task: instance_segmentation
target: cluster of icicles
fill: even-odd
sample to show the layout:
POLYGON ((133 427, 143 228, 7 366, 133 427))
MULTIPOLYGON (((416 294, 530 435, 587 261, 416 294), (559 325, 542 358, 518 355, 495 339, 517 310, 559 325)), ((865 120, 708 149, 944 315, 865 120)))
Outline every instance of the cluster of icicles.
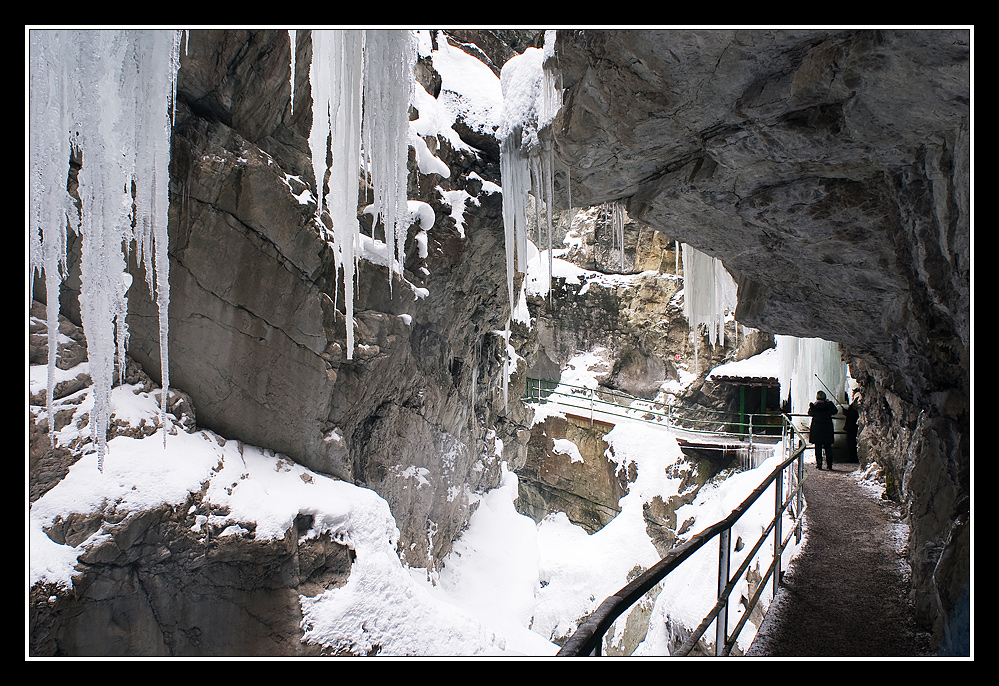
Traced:
MULTIPOLYGON (((541 131, 554 120, 561 103, 561 91, 557 72, 551 67, 554 54, 555 31, 546 31, 543 49, 531 48, 507 62, 500 73, 504 107, 499 133, 501 172, 503 191, 503 214, 508 298, 512 312, 516 305, 513 284, 515 271, 526 271, 528 252, 527 193, 535 197, 537 245, 542 245, 541 226, 545 225, 547 232, 549 271, 551 275, 554 195, 554 153, 550 142, 541 131)), ((511 355, 504 372, 503 385, 504 404, 506 404, 511 366, 515 358, 511 355)), ((509 349, 510 321, 508 317, 504 334, 509 349)))
MULTIPOLYGON (((81 241, 81 315, 87 339, 94 398, 91 428, 101 471, 107 449, 106 438, 111 412, 110 394, 117 362, 119 379, 123 378, 128 337, 126 294, 132 282, 125 265, 129 251, 134 251, 158 305, 162 379, 161 422, 163 426, 169 380, 168 337, 169 283, 167 243, 170 138, 183 31, 156 30, 32 30, 29 39, 29 116, 30 186, 34 194, 29 221, 30 274, 44 274, 48 327, 48 408, 52 408, 58 341, 59 287, 66 274, 67 229, 79 233, 81 241), (68 168, 72 154, 82 155, 77 204, 68 189, 68 168)), ((329 239, 344 282, 348 360, 353 354, 353 296, 359 234, 357 211, 359 171, 366 167, 375 197, 368 211, 384 224, 389 254, 397 257, 390 271, 402 272, 404 243, 410 219, 406 195, 408 115, 417 47, 411 31, 322 30, 313 32, 313 59, 310 73, 315 107, 310 142, 318 188, 317 221, 328 210, 333 228, 329 239), (328 137, 332 140, 332 165, 326 167, 328 137)), ((295 32, 290 30, 292 86, 294 82, 295 32)))
POLYGON ((81 244, 81 317, 86 334, 94 397, 91 426, 97 448, 99 469, 103 469, 110 412, 110 393, 117 359, 119 377, 123 376, 128 335, 126 294, 132 282, 126 270, 126 252, 132 250, 144 271, 150 293, 154 293, 159 312, 162 379, 161 423, 168 386, 167 316, 169 300, 167 236, 169 141, 181 36, 178 31, 123 31, 31 30, 29 38, 29 183, 33 196, 29 214, 30 274, 44 273, 48 328, 48 375, 47 404, 51 411, 58 340, 59 287, 66 270, 67 229, 79 233, 81 244), (70 158, 82 154, 83 164, 78 177, 79 209, 67 188, 70 158))
POLYGON ((411 223, 406 194, 409 135, 409 114, 416 57, 416 42, 411 30, 377 30, 318 30, 312 32, 313 53, 310 74, 313 99, 313 126, 309 141, 318 193, 316 220, 328 209, 332 226, 331 246, 344 287, 347 359, 352 359, 354 347, 353 310, 360 232, 357 218, 359 169, 366 168, 374 197, 368 212, 384 225, 387 254, 396 258, 389 266, 389 286, 391 290, 392 271, 402 274, 406 234, 411 223), (326 167, 328 137, 332 142, 332 165, 326 167), (328 173, 328 193, 324 195, 323 190, 328 173))

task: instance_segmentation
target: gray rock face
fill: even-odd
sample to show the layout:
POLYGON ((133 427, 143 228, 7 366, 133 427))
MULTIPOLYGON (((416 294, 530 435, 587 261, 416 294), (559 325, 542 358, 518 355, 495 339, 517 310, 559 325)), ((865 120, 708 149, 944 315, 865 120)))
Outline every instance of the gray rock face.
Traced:
MULTIPOLYGON (((258 542, 237 535, 216 538, 218 531, 194 533, 192 525, 199 510, 197 494, 178 508, 164 507, 131 515, 119 522, 103 524, 112 537, 82 556, 72 595, 38 585, 30 590, 30 654, 37 656, 288 656, 318 654, 318 647, 301 642, 299 594, 314 594, 346 583, 351 563, 351 551, 326 537, 298 541, 299 530, 292 527, 283 540, 258 542)), ((93 522, 73 516, 58 522, 47 533, 54 541, 77 544, 103 525, 99 514, 93 522)), ((311 524, 303 521, 303 532, 311 524)))
POLYGON ((616 244, 612 215, 607 206, 597 206, 574 212, 571 218, 570 233, 573 244, 564 258, 582 267, 606 273, 635 273, 645 271, 655 271, 674 274, 682 273, 677 263, 676 244, 668 237, 645 224, 625 217, 623 226, 624 242, 623 270, 621 250, 616 244))
POLYGON ((569 520, 592 533, 600 529, 620 512, 619 500, 628 493, 628 483, 636 478, 634 463, 623 469, 606 457, 608 446, 602 437, 611 427, 598 422, 590 424, 579 417, 550 417, 533 428, 525 465, 518 470, 519 487, 517 505, 518 511, 539 522, 552 512, 564 512, 569 520), (555 439, 568 439, 578 449, 578 457, 559 451, 555 443, 555 439))
MULTIPOLYGON (((346 360, 344 294, 330 250, 313 218, 315 207, 302 192, 314 188, 307 139, 311 125, 310 32, 298 32, 294 115, 290 105, 289 39, 285 31, 192 31, 179 74, 177 118, 173 138, 170 238, 171 276, 170 341, 171 382, 193 398, 200 424, 228 437, 273 449, 316 471, 372 488, 389 502, 401 531, 400 552, 414 566, 436 566, 471 515, 470 495, 496 485, 501 471, 487 427, 496 428, 499 438, 512 439, 527 421, 518 403, 503 406, 501 362, 507 351, 496 331, 503 329, 507 313, 500 195, 481 192, 480 178, 499 182, 498 158, 452 151, 446 141, 428 143, 451 169, 451 178, 419 174, 411 155, 409 198, 428 202, 438 218, 428 237, 428 256, 419 257, 411 227, 404 280, 361 260, 356 282, 354 359, 346 360), (463 239, 437 189, 467 190, 480 204, 467 204, 463 239), (430 485, 415 489, 411 468, 428 470, 430 485)), ((131 353, 157 378, 159 355, 155 311, 138 277, 130 295, 131 353)), ((508 460, 522 460, 523 444, 505 439, 508 460)), ((421 63, 418 72, 432 79, 432 64, 421 63)), ((509 396, 520 396, 515 376, 509 396)), ((367 190, 359 186, 359 206, 367 190)))
MULTIPOLYGON (((933 570, 935 561, 968 559, 958 523, 966 521, 969 492, 970 286, 970 63, 968 30, 832 31, 701 30, 627 31, 560 31, 556 50, 565 88, 562 110, 551 130, 562 170, 569 166, 574 205, 625 200, 629 215, 722 260, 739 281, 739 322, 769 332, 839 341, 864 377, 865 418, 871 430, 871 453, 887 468, 909 508, 915 591, 923 608, 922 621, 934 624, 938 642, 943 640, 955 599, 968 588, 957 564, 945 578, 933 570), (903 427, 902 438, 875 442, 903 427)), ((566 179, 556 177, 556 200, 566 179)))

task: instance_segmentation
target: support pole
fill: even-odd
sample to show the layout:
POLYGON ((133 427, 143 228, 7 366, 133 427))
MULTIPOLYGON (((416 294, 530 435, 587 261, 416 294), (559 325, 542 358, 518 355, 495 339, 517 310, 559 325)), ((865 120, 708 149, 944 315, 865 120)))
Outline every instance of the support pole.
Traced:
POLYGON ((778 587, 781 577, 781 550, 780 548, 782 540, 782 511, 784 488, 784 471, 782 468, 774 483, 775 489, 775 513, 774 536, 774 575, 772 580, 773 596, 775 598, 777 594, 778 587))
POLYGON ((716 618, 716 642, 715 652, 716 656, 723 656, 727 637, 728 600, 725 596, 725 589, 729 581, 730 569, 730 544, 731 530, 727 528, 719 533, 718 599, 722 602, 722 608, 716 618))

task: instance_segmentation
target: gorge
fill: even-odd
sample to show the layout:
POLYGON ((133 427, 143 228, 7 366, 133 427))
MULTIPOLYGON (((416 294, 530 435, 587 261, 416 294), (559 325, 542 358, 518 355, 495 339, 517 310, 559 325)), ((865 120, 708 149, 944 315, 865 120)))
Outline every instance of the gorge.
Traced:
MULTIPOLYGON (((524 471, 537 436, 530 407, 519 401, 531 369, 561 369, 577 348, 627 338, 612 384, 641 396, 659 389, 649 379, 676 379, 669 355, 686 346, 686 329, 657 332, 637 315, 627 322, 620 296, 593 291, 587 316, 605 311, 604 321, 583 318, 575 339, 513 318, 507 280, 498 112, 482 112, 452 85, 454 65, 472 58, 496 80, 510 56, 542 46, 543 31, 462 30, 421 32, 411 113, 407 193, 413 213, 400 274, 374 257, 384 230, 363 212, 372 192, 364 180, 357 189, 361 233, 369 238, 352 286, 353 326, 347 327, 347 296, 332 247, 314 221, 319 184, 308 139, 312 130, 312 31, 204 29, 188 31, 180 59, 170 165, 169 254, 170 422, 201 426, 230 441, 265 448, 308 470, 372 490, 387 503, 399 532, 395 548, 402 563, 436 575, 485 494, 502 483, 504 466, 524 471), (349 329, 356 344, 347 356, 349 329)), ((641 232, 682 242, 720 259, 738 283, 737 321, 761 332, 838 341, 862 394, 863 452, 886 473, 886 492, 907 511, 914 600, 920 619, 944 655, 960 643, 970 596, 972 409, 970 34, 968 30, 593 30, 558 30, 548 66, 561 76, 562 105, 538 136, 553 152, 553 212, 619 202, 641 232)), ((207 551, 190 529, 195 517, 217 515, 194 493, 186 503, 123 518, 70 512, 47 536, 75 546, 103 528, 114 531, 115 546, 97 546, 84 558, 86 580, 72 594, 39 585, 31 590, 31 651, 37 655, 108 650, 99 638, 80 638, 105 616, 134 616, 125 651, 134 654, 318 654, 321 649, 301 641, 299 596, 344 584, 357 551, 331 536, 310 537, 312 513, 303 513, 281 541, 222 543, 207 551), (171 605, 170 597, 193 592, 202 600, 193 619, 171 605), (239 639, 213 631, 235 617, 239 639)), ((128 315, 130 382, 161 378, 158 309, 140 265, 133 261, 128 315)), ((43 435, 55 417, 29 422, 31 503, 53 487, 78 456, 43 435)), ((80 322, 79 245, 70 234, 69 267, 59 302, 69 332, 80 322)), ((667 321, 678 321, 675 279, 647 277, 646 298, 667 321)), ((580 305, 569 296, 530 299, 535 320, 580 305)))

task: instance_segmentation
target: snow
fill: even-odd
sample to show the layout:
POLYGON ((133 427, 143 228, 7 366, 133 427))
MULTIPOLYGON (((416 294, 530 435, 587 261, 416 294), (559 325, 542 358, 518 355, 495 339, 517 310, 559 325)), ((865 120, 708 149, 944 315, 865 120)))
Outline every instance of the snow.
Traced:
POLYGON ((571 440, 559 438, 560 439, 554 439, 554 446, 553 450, 555 453, 569 456, 572 463, 581 462, 585 462, 577 446, 571 440))
MULTIPOLYGON (((518 644, 529 646, 533 655, 542 642, 523 629, 501 633, 460 607, 434 596, 432 587, 417 581, 401 563, 394 547, 399 534, 386 502, 374 492, 312 472, 272 452, 202 431, 189 434, 178 430, 165 449, 159 441, 118 436, 110 440, 103 473, 96 471, 96 452, 86 453, 57 485, 31 505, 28 522, 29 585, 47 582, 70 590, 75 565, 82 552, 110 537, 106 531, 99 531, 77 547, 55 544, 43 531, 59 517, 72 513, 101 512, 120 516, 165 505, 179 506, 206 484, 204 506, 229 514, 210 517, 211 524, 231 535, 251 536, 258 540, 281 539, 301 512, 313 515, 314 523, 306 538, 327 533, 356 552, 355 565, 347 585, 313 598, 302 598, 307 640, 332 641, 332 635, 348 641, 340 647, 364 652, 377 642, 387 654, 463 655, 516 653, 518 644)), ((134 425, 155 420, 158 413, 155 397, 134 386, 116 387, 111 400, 115 416, 134 425)), ((61 444, 69 442, 76 434, 68 427, 56 435, 61 444)), ((199 518, 194 528, 201 530, 209 518, 199 518)), ((413 477, 418 481, 423 475, 414 470, 413 477)))
POLYGON ((443 202, 452 208, 450 215, 455 222, 456 228, 462 238, 465 238, 464 220, 465 204, 470 202, 474 205, 480 205, 477 199, 464 190, 444 190, 439 185, 436 189, 440 195, 443 202))
MULTIPOLYGON (((666 616, 688 627, 697 626, 717 599, 705 590, 717 588, 718 546, 714 541, 702 547, 664 580, 663 589, 656 601, 650 621, 649 635, 634 653, 639 656, 667 654, 670 638, 666 616)), ((696 523, 684 540, 725 517, 748 496, 785 457, 776 449, 775 454, 754 469, 732 475, 722 481, 706 485, 698 494, 694 503, 676 509, 678 523, 694 516, 696 523)), ((741 564, 773 517, 775 494, 772 484, 731 530, 732 547, 730 569, 734 572, 741 564), (735 544, 740 538, 745 545, 738 551, 735 544)), ((728 612, 728 631, 732 630, 742 617, 745 608, 737 601, 741 597, 750 598, 754 591, 743 578, 732 591, 728 612)), ((757 628, 750 621, 739 636, 738 645, 742 651, 749 649, 757 628)), ((771 532, 762 548, 762 563, 758 563, 760 573, 766 568, 773 553, 773 536, 771 532)), ((782 565, 785 569, 799 548, 792 539, 782 557, 782 565)), ((765 610, 773 596, 772 585, 769 581, 759 600, 765 610)), ((712 623, 704 634, 704 640, 713 644, 716 629, 712 623)), ((792 522, 786 514, 783 529, 785 533, 791 530, 792 522)))
MULTIPOLYGON (((617 416, 615 428, 605 436, 608 458, 620 469, 639 475, 619 504, 622 512, 600 531, 590 535, 558 513, 537 523, 516 512, 517 476, 505 470, 499 487, 478 496, 480 504, 433 583, 427 571, 403 565, 396 549, 399 534, 387 503, 373 491, 317 474, 273 452, 222 437, 205 430, 188 434, 174 426, 166 446, 154 436, 140 439, 119 435, 109 441, 103 474, 96 470, 96 453, 85 445, 74 448, 84 453, 62 481, 32 504, 28 518, 28 584, 51 583, 69 591, 80 554, 110 538, 104 528, 76 547, 54 543, 43 529, 69 513, 101 512, 116 518, 163 505, 180 506, 204 487, 203 509, 227 515, 195 515, 192 528, 208 536, 207 524, 226 535, 280 540, 299 514, 313 515, 313 527, 304 538, 328 534, 355 551, 356 559, 346 586, 301 599, 306 639, 363 654, 379 646, 380 655, 554 655, 558 648, 550 639, 571 634, 580 619, 625 584, 636 565, 647 568, 660 559, 646 532, 643 507, 657 495, 665 501, 680 494, 680 476, 686 468, 677 445, 665 428, 617 416)), ((767 471, 766 465, 703 491, 696 503, 679 510, 678 521, 694 518, 693 531, 712 523, 767 471)), ((138 386, 115 386, 110 401, 115 420, 132 426, 155 425, 158 416, 157 391, 146 393, 138 386)), ((591 388, 607 362, 600 350, 580 354, 569 363, 564 379, 591 388)), ((714 584, 695 563, 697 586, 680 594, 686 601, 669 610, 681 617, 711 602, 714 584), (695 603, 689 594, 707 594, 695 603)), ((57 444, 68 446, 89 438, 71 422, 54 434, 57 444)), ((398 469, 417 489, 430 477, 423 469, 399 464, 398 469)), ((79 402, 78 414, 92 407, 90 388, 62 401, 79 402)), ((555 444, 575 462, 583 459, 577 447, 564 439, 555 444)), ((44 366, 31 368, 32 387, 40 385, 44 366)), ((536 407, 535 422, 546 411, 559 411, 546 405, 536 407)), ((660 650, 652 633, 643 650, 660 650)), ((83 364, 64 373, 69 379, 86 370, 83 364)), ((327 440, 341 440, 335 428, 327 440)))
POLYGON ((654 270, 633 274, 608 274, 580 267, 560 257, 567 250, 538 250, 533 241, 527 240, 525 250, 527 256, 525 268, 524 285, 528 294, 534 296, 543 296, 549 293, 555 280, 562 279, 566 285, 582 285, 576 295, 584 295, 590 287, 614 288, 631 286, 635 281, 650 275, 665 276, 654 270))
MULTIPOLYGON (((452 44, 442 36, 437 37, 438 50, 430 50, 429 32, 420 31, 421 54, 431 57, 433 65, 441 78, 441 90, 437 100, 449 115, 448 127, 460 119, 473 130, 493 134, 499 125, 499 114, 502 110, 503 97, 499 80, 486 64, 452 44)), ((455 135, 458 142, 455 149, 469 149, 468 145, 455 135)))
POLYGON ((707 378, 720 377, 769 378, 779 378, 779 362, 777 348, 770 348, 752 357, 739 361, 727 363, 714 368, 708 373, 707 378))

